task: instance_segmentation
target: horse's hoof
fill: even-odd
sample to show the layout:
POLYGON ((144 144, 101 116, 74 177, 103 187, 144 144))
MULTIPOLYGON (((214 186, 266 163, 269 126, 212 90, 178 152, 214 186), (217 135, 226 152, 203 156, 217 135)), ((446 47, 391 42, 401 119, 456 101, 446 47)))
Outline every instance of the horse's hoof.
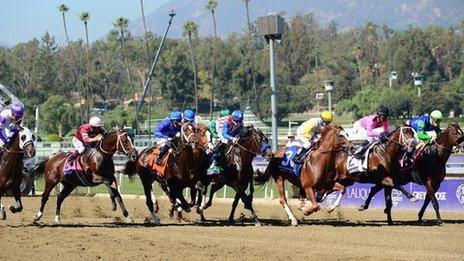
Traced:
POLYGON ((437 220, 437 225, 441 226, 442 225, 445 223, 440 219, 437 220))
POLYGON ((125 220, 125 223, 130 223, 128 224, 133 223, 134 223, 134 221, 131 217, 127 217, 125 220))
POLYGON ((60 225, 61 223, 60 217, 57 215, 55 217, 55 223, 56 225, 60 225))
POLYGON ((255 223, 255 227, 261 227, 262 225, 259 221, 255 223))
POLYGON ((291 220, 291 225, 295 227, 298 226, 298 222, 295 218, 294 220, 291 220))
POLYGON ((410 202, 414 203, 418 201, 420 199, 415 196, 413 196, 410 200, 410 202))
POLYGON ((9 209, 12 213, 17 213, 22 211, 22 207, 18 207, 18 208, 14 206, 10 206, 9 209))

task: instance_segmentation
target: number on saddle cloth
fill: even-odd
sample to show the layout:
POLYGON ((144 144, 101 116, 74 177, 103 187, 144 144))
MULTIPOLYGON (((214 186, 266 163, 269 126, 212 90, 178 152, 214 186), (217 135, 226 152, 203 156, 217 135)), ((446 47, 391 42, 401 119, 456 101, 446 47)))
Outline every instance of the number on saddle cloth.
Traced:
POLYGON ((301 165, 293 163, 293 159, 297 154, 301 148, 300 146, 289 146, 283 155, 280 161, 279 168, 283 171, 289 172, 297 176, 297 177, 301 177, 300 176, 301 165))

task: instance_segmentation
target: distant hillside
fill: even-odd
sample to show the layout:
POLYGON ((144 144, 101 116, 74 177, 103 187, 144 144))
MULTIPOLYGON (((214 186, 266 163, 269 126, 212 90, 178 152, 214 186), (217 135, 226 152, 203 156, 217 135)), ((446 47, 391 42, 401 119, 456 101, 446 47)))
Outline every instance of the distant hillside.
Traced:
MULTIPOLYGON (((308 13, 313 12, 320 23, 324 25, 330 20, 335 20, 340 30, 360 26, 371 20, 381 25, 385 24, 396 29, 405 29, 411 26, 423 27, 432 24, 448 26, 457 24, 464 19, 464 0, 327 0, 323 1, 317 0, 249 0, 250 14, 253 21, 258 17, 273 12, 284 12, 287 19, 297 13, 308 13)), ((182 35, 182 26, 185 21, 192 20, 200 25, 200 35, 208 35, 212 33, 212 22, 211 15, 205 7, 207 0, 172 0, 147 16, 147 22, 150 30, 158 34, 162 34, 167 24, 169 10, 174 9, 177 14, 174 20, 170 37, 178 37, 182 35)), ((246 21, 245 6, 242 0, 220 0, 216 11, 218 28, 218 33, 222 36, 241 31, 246 27, 246 21)), ((131 22, 130 29, 134 34, 139 35, 143 33, 142 19, 138 19, 131 22)))

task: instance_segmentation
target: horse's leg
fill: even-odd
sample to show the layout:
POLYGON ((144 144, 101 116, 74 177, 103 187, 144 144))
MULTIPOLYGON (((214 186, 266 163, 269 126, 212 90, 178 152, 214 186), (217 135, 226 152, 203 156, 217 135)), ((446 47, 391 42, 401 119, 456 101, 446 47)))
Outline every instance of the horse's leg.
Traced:
POLYGON ((110 186, 110 190, 112 193, 121 210, 123 215, 126 219, 127 222, 133 222, 133 221, 130 217, 129 219, 129 214, 124 204, 121 196, 118 190, 116 178, 113 176, 110 180, 111 184, 110 186))
POLYGON ((116 201, 115 198, 114 193, 112 193, 110 184, 104 184, 106 185, 110 196, 111 202, 111 207, 112 211, 116 211, 117 207, 116 201))
POLYGON ((201 189, 194 189, 198 191, 197 192, 198 197, 196 199, 195 197, 196 203, 195 202, 196 209, 196 213, 200 215, 200 218, 202 222, 206 222, 206 220, 203 214, 203 213, 200 208, 201 206, 204 202, 204 198, 205 198, 201 189))
POLYGON ((427 189, 427 193, 431 199, 432 205, 436 213, 437 219, 437 224, 440 225, 444 222, 442 221, 439 209, 439 204, 435 194, 438 190, 439 186, 439 184, 432 184, 432 181, 428 181, 426 185, 427 189))
POLYGON ((46 182, 44 191, 42 195, 41 201, 41 205, 39 210, 36 214, 34 221, 36 221, 40 220, 43 215, 44 209, 47 202, 49 198, 51 192, 58 182, 55 182, 51 180, 47 179, 46 178, 46 182))
POLYGON ((210 195, 208 200, 206 204, 201 206, 200 208, 203 210, 209 208, 212 204, 213 198, 215 193, 225 185, 221 183, 213 183, 210 190, 210 195))
POLYGON ((152 182, 155 180, 150 180, 149 176, 141 175, 140 176, 144 190, 144 193, 146 197, 146 205, 148 208, 152 216, 154 225, 155 224, 160 224, 160 220, 156 213, 157 213, 159 209, 157 201, 156 202, 156 209, 154 206, 152 199, 152 182))
POLYGON ((197 193, 197 189, 193 186, 194 187, 190 187, 190 194, 191 198, 190 199, 189 206, 192 207, 196 205, 196 199, 197 193))
POLYGON ((4 205, 1 202, 1 196, 3 193, 3 191, 0 191, 0 220, 5 220, 6 218, 6 213, 4 205))
POLYGON ((232 202, 232 207, 231 212, 229 216, 229 220, 228 220, 231 225, 233 222, 235 210, 238 204, 239 198, 240 200, 240 196, 239 192, 236 192, 233 203, 232 202))
POLYGON ((285 194, 285 187, 284 180, 279 174, 278 176, 274 178, 275 182, 279 192, 279 203, 281 204, 285 211, 288 217, 291 221, 291 223, 293 226, 297 226, 298 224, 298 220, 296 219, 287 203, 287 200, 285 194))
POLYGON ((387 216, 387 221, 389 225, 393 225, 393 223, 391 215, 391 210, 393 205, 392 200, 392 187, 385 187, 384 190, 384 194, 386 207, 384 211, 384 212, 387 216))
POLYGON ((305 215, 309 215, 314 212, 316 212, 320 208, 316 200, 313 188, 311 186, 307 186, 306 188, 305 186, 305 190, 307 198, 309 197, 309 198, 311 205, 308 209, 307 205, 306 207, 307 201, 306 199, 305 204, 302 208, 302 210, 305 215))
POLYGON ((363 211, 368 209, 372 199, 383 187, 382 185, 377 184, 372 187, 371 188, 368 196, 364 204, 359 208, 358 209, 359 211, 363 211))
POLYGON ((74 185, 68 184, 64 184, 62 191, 58 194, 57 198, 57 202, 55 216, 55 222, 56 224, 60 224, 60 217, 61 205, 65 198, 69 196, 69 194, 77 187, 74 185))
POLYGON ((399 185, 394 185, 394 188, 401 192, 412 202, 417 202, 418 200, 419 199, 412 194, 405 190, 403 186, 399 185))
POLYGON ((339 192, 339 194, 336 200, 332 206, 328 209, 328 213, 329 213, 333 212, 336 208, 340 206, 341 201, 344 196, 346 190, 344 186, 343 185, 339 183, 335 183, 333 190, 338 190, 339 192))
POLYGON ((12 188, 13 195, 15 200, 15 205, 9 207, 9 210, 13 213, 21 212, 23 208, 21 200, 21 193, 19 184, 14 184, 12 188))

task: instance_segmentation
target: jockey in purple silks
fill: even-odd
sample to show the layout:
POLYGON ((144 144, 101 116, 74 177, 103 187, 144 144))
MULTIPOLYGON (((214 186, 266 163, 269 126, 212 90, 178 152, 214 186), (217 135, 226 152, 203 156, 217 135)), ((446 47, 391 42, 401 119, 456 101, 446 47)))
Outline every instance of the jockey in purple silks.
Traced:
POLYGON ((24 107, 20 104, 14 104, 9 108, 5 109, 0 112, 0 149, 2 149, 6 146, 8 146, 14 136, 19 132, 22 119, 24 112, 24 107))

